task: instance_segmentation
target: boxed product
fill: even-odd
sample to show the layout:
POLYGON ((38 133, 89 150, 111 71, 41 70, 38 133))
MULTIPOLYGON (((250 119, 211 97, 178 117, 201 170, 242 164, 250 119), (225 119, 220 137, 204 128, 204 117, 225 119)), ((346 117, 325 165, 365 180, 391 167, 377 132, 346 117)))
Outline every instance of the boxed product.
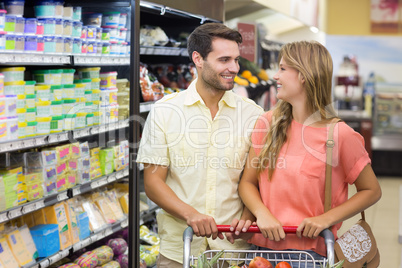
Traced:
POLYGON ((65 203, 58 203, 54 205, 49 207, 46 207, 43 209, 45 213, 46 217, 46 222, 50 224, 57 224, 59 228, 60 244, 60 249, 62 250, 67 248, 72 245, 70 230, 68 226, 68 222, 66 210, 64 204, 65 203))
POLYGON ((38 253, 39 258, 45 258, 54 254, 60 250, 59 228, 58 224, 40 224, 30 228, 31 234, 36 246, 38 253))
POLYGON ((0 245, 2 249, 2 251, 0 251, 0 260, 4 266, 4 267, 9 268, 18 268, 20 267, 9 246, 6 240, 7 239, 3 237, 1 238, 0 239, 0 245))

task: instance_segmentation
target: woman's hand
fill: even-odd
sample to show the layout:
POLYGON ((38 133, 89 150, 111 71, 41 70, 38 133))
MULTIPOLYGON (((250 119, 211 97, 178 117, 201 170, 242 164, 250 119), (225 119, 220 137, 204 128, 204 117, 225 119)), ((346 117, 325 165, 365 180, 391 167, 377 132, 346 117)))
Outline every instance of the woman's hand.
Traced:
POLYGON ((231 228, 229 229, 233 232, 224 233, 228 241, 233 244, 236 239, 242 239, 247 241, 248 240, 253 236, 253 233, 247 233, 248 228, 252 225, 256 226, 256 222, 251 222, 251 220, 243 220, 233 219, 231 224, 231 228))
POLYGON ((316 239, 323 230, 330 227, 329 221, 325 218, 324 214, 316 217, 305 218, 298 227, 296 233, 299 238, 303 237, 302 236, 314 239, 316 239))
POLYGON ((272 240, 279 241, 285 239, 286 234, 285 233, 282 226, 281 222, 278 221, 272 214, 268 212, 269 213, 264 213, 261 215, 257 215, 257 225, 259 228, 264 237, 267 238, 272 241, 272 240))

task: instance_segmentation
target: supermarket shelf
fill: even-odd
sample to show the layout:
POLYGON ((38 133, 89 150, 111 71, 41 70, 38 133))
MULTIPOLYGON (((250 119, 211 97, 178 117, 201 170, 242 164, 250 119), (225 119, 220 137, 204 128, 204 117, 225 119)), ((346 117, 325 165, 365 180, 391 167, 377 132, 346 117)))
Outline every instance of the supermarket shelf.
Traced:
POLYGON ((188 56, 188 53, 186 48, 169 47, 157 46, 141 46, 140 49, 140 55, 153 55, 172 56, 188 56))
POLYGON ((72 131, 57 133, 47 135, 37 136, 30 138, 14 140, 0 143, 0 153, 8 152, 17 150, 33 148, 39 146, 44 146, 65 141, 73 140, 79 138, 85 137, 101 133, 129 127, 129 123, 128 119, 121 121, 107 124, 94 126, 81 129, 77 129, 72 131))
POLYGON ((108 175, 92 181, 85 184, 79 185, 65 191, 33 201, 27 203, 2 212, 0 214, 0 223, 10 220, 43 208, 49 206, 50 206, 67 199, 87 192, 100 187, 121 179, 129 175, 129 169, 127 168, 108 175))
POLYGON ((114 56, 106 55, 108 56, 86 55, 73 55, 51 54, 20 53, 0 52, 0 64, 13 65, 77 65, 97 65, 102 66, 113 65, 130 65, 130 56, 114 56))
POLYGON ((87 238, 81 241, 66 249, 62 250, 57 253, 42 260, 26 268, 45 268, 62 259, 77 251, 90 245, 102 239, 127 227, 128 225, 128 218, 119 221, 113 224, 94 233, 87 238))
POLYGON ((128 65, 130 64, 130 60, 129 56, 80 56, 76 55, 72 57, 73 61, 73 65, 99 65, 103 66, 110 65, 114 66, 119 65, 128 65))
POLYGON ((76 187, 71 188, 71 197, 72 197, 91 191, 95 189, 111 183, 115 181, 119 180, 129 175, 129 169, 127 168, 122 170, 121 170, 92 181, 84 184, 75 186, 76 187))

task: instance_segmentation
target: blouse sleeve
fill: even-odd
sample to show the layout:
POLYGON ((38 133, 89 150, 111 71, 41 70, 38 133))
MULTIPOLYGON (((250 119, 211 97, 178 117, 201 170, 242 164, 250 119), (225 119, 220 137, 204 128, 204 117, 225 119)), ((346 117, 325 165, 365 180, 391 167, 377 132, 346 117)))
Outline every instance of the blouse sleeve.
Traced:
POLYGON ((251 137, 252 145, 256 155, 259 155, 265 143, 266 133, 267 135, 270 125, 270 121, 272 116, 272 112, 270 111, 261 115, 257 121, 253 130, 251 137))
POLYGON ((363 169, 367 164, 371 164, 371 161, 365 148, 364 141, 363 137, 358 133, 344 123, 339 123, 339 136, 340 140, 339 157, 340 164, 344 172, 345 176, 345 181, 350 184, 353 184, 363 169))

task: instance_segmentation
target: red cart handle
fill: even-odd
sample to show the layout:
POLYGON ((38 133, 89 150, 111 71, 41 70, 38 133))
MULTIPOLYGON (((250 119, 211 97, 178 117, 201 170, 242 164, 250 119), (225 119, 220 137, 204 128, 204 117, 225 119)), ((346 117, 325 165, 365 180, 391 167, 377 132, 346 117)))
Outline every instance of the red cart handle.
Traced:
MULTIPOLYGON (((230 225, 217 225, 219 233, 220 232, 233 232, 235 231, 230 231, 230 225)), ((285 233, 296 233, 297 229, 297 226, 283 226, 285 233)), ((250 226, 248 230, 245 232, 250 233, 259 233, 261 232, 258 226, 250 226)))

